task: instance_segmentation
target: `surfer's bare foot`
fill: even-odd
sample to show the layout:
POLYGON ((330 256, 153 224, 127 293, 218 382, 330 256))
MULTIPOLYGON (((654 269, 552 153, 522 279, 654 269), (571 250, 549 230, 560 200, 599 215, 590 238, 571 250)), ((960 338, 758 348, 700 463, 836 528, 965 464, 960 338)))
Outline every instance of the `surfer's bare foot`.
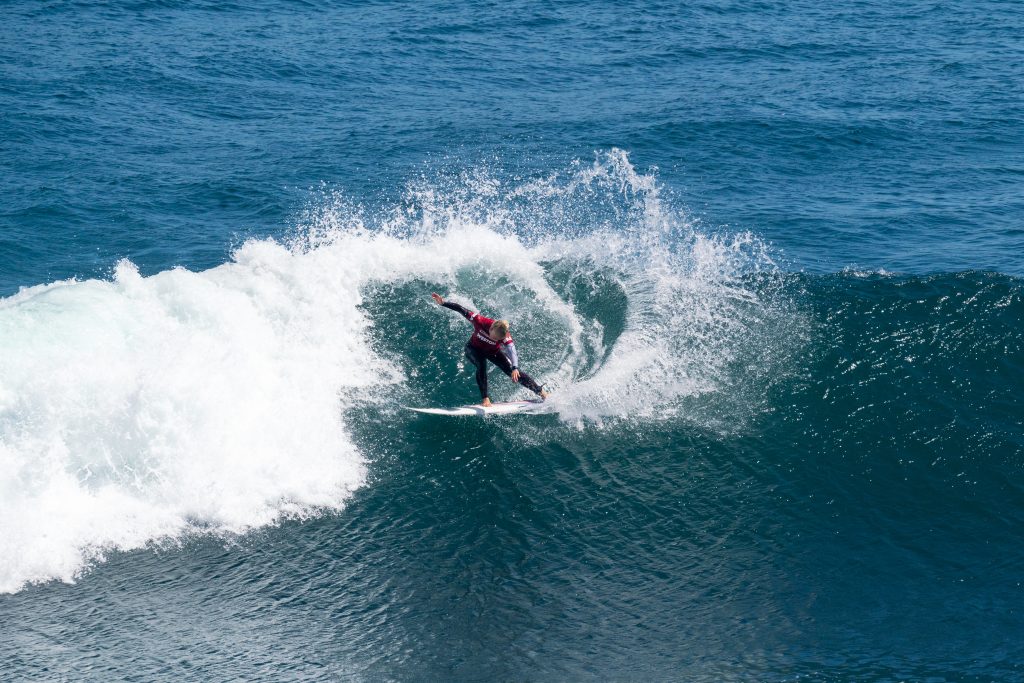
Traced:
POLYGON ((487 397, 485 397, 482 402, 482 406, 485 407, 491 407, 492 404, 490 399, 487 397))
POLYGON ((548 392, 544 390, 541 390, 540 394, 539 394, 542 400, 546 400, 549 396, 548 392))

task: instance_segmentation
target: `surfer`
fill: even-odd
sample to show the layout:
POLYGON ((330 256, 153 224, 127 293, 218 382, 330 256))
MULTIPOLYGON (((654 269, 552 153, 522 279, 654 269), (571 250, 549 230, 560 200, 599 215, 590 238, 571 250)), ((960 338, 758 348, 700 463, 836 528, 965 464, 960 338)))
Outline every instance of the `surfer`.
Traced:
POLYGON ((513 339, 509 333, 509 324, 507 320, 495 320, 469 310, 458 304, 445 301, 438 293, 432 293, 432 298, 437 304, 460 313, 474 325, 474 332, 465 347, 465 356, 476 368, 476 381, 480 390, 484 407, 491 406, 488 390, 487 365, 488 360, 496 365, 515 382, 523 385, 546 400, 548 393, 527 374, 518 368, 518 358, 513 339))

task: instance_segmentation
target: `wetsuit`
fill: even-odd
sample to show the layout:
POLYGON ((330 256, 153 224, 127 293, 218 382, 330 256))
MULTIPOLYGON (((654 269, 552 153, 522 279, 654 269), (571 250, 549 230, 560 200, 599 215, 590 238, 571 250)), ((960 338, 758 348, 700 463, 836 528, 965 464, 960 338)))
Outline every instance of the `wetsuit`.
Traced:
POLYGON ((519 370, 519 383, 539 395, 542 389, 529 375, 518 368, 518 358, 513 339, 509 336, 499 342, 491 339, 488 333, 494 320, 469 310, 458 304, 446 301, 443 306, 459 313, 468 319, 474 326, 474 332, 465 347, 465 356, 476 368, 476 379, 482 398, 488 398, 488 385, 486 361, 490 361, 496 365, 507 375, 511 375, 513 370, 519 370))

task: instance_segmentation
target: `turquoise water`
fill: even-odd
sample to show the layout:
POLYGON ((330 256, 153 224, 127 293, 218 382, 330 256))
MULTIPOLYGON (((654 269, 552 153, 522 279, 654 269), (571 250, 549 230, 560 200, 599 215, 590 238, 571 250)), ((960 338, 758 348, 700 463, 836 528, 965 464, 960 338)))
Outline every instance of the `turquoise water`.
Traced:
MULTIPOLYGON (((0 533, 0 678, 7 680, 682 680, 991 681, 1023 678, 1024 370, 1024 96, 1021 91, 1024 15, 1014 2, 857 4, 556 4, 65 3, 7 3, 0 26, 0 533), (455 405, 477 398, 461 353, 468 325, 429 301, 431 290, 511 321, 524 368, 554 390, 544 415, 448 420, 412 414, 401 405, 455 405)), ((495 372, 495 398, 523 395, 495 372)))

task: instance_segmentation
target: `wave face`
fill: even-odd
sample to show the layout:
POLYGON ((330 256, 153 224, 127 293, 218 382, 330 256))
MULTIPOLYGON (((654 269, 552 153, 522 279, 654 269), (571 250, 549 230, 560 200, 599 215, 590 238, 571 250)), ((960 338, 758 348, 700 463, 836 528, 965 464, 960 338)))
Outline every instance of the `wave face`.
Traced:
MULTIPOLYGON (((1024 283, 1010 276, 981 272, 907 276, 880 272, 794 273, 772 247, 752 233, 707 228, 689 219, 651 174, 640 174, 617 149, 537 181, 478 170, 416 179, 390 205, 367 209, 328 187, 315 192, 288 239, 249 240, 223 265, 197 273, 179 267, 144 277, 126 260, 108 278, 31 286, 0 302, 0 589, 32 603, 31 583, 113 580, 120 591, 176 562, 192 563, 166 589, 191 591, 212 562, 228 581, 307 595, 301 605, 337 604, 330 624, 347 642, 392 643, 375 655, 344 649, 355 675, 446 675, 452 667, 431 623, 455 618, 449 637, 465 650, 513 647, 510 662, 541 652, 541 675, 576 679, 596 666, 613 678, 628 676, 629 652, 645 651, 649 666, 712 680, 730 676, 720 664, 743 643, 764 679, 821 671, 819 656, 841 643, 864 648, 855 668, 877 666, 876 645, 868 634, 888 629, 919 654, 883 671, 916 677, 939 675, 968 654, 915 634, 921 620, 963 619, 982 639, 1009 625, 984 614, 1007 614, 1023 552, 1011 531, 1023 522, 1021 457, 1024 446, 1024 283), (523 367, 554 391, 543 415, 443 423, 401 410, 406 405, 455 405, 475 400, 476 390, 460 352, 469 332, 465 320, 430 303, 430 291, 512 321, 523 367), (601 653, 544 644, 570 642, 583 612, 610 646, 601 653), (684 666, 667 655, 700 636, 709 654, 684 666), (949 596, 987 608, 965 616, 949 596), (523 629, 515 646, 506 643, 508 622, 523 629), (807 659, 785 653, 791 643, 805 643, 807 659), (390 616, 380 623, 358 617, 382 609, 390 616), (705 631, 681 626, 701 616, 705 631)), ((1000 676, 1013 669, 992 653, 971 665, 977 676, 1000 676)), ((302 656, 286 621, 275 624, 286 658, 302 656)), ((492 373, 495 398, 519 397, 524 391, 492 373)), ((471 656, 469 668, 513 677, 514 670, 471 656)), ((242 593, 243 609, 262 610, 258 591, 242 593)))

